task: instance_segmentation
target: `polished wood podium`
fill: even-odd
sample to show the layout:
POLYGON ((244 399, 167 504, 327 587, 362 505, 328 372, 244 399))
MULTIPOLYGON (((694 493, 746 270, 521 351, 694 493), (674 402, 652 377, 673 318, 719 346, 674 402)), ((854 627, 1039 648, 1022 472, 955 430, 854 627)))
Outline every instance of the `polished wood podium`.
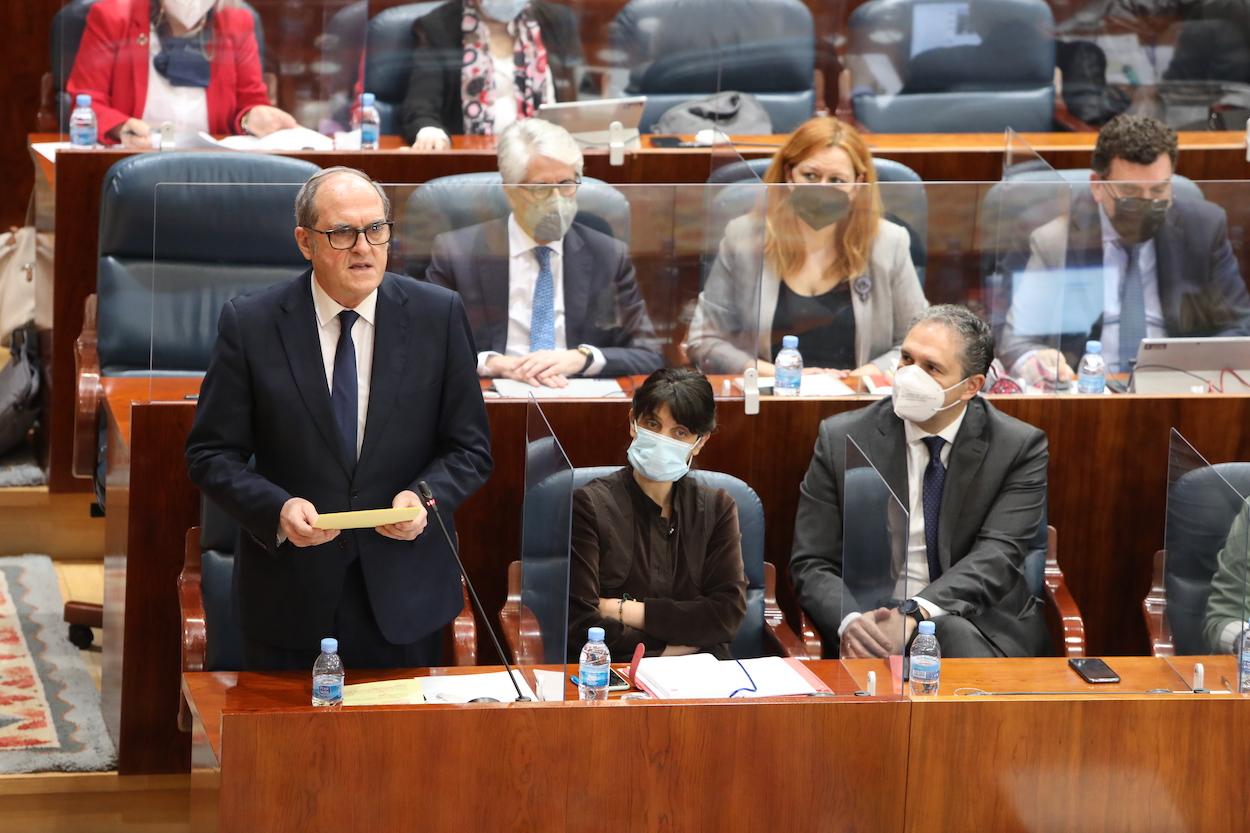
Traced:
MULTIPOLYGON (((182 686, 193 711, 197 766, 219 775, 219 829, 222 833, 335 829, 472 833, 476 831, 916 831, 1155 831, 1246 830, 1246 803, 1240 798, 1247 762, 1244 740, 1250 730, 1250 705, 1242 695, 1191 694, 1178 670, 1159 658, 1116 658, 1109 661, 1124 679, 1118 686, 1088 686, 1060 660, 946 660, 939 697, 912 698, 891 687, 886 664, 878 661, 825 661, 810 664, 836 696, 704 701, 623 701, 312 708, 307 674, 201 673, 184 675, 182 686), (878 697, 855 697, 869 668, 881 671, 878 697)), ((1217 678, 1232 672, 1232 657, 1203 658, 1217 678)), ((453 668, 389 673, 386 678, 454 671, 453 668)), ((349 682, 384 678, 349 671, 349 682)))

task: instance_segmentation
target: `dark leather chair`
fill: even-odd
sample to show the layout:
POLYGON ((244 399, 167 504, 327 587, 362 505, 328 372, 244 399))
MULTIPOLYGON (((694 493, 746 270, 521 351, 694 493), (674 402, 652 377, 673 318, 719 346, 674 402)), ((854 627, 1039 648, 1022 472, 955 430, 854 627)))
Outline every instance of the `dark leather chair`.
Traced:
MULTIPOLYGON (((734 500, 738 510, 744 568, 747 581, 745 618, 731 645, 733 656, 741 658, 775 655, 805 657, 804 650, 796 635, 788 628, 776 599, 774 566, 764 560, 764 511, 758 496, 751 487, 739 479, 725 473, 696 470, 690 473, 698 483, 727 491, 734 500)), ((533 614, 522 603, 522 562, 514 561, 509 566, 507 600, 500 615, 505 641, 516 662, 532 662, 543 655, 541 648, 541 631, 533 614)), ((540 483, 526 495, 527 500, 563 499, 567 493, 568 475, 563 473, 540 483)), ((593 480, 619 470, 615 465, 573 469, 572 489, 577 489, 593 480)), ((564 594, 567 595, 567 574, 561 571, 564 576, 564 594)), ((577 647, 569 645, 569 653, 577 647)))
MULTIPOLYGON (((185 541, 184 565, 177 581, 181 615, 181 671, 237 671, 243 669, 245 662, 244 642, 234 586, 236 545, 238 526, 228 515, 209 500, 203 499, 201 505, 201 526, 189 528, 185 541)), ((458 666, 476 664, 476 622, 463 579, 461 579, 464 606, 445 634, 449 643, 443 648, 458 666)), ((185 732, 190 730, 190 719, 185 698, 180 698, 179 724, 185 732)))
MULTIPOLYGON (((1043 522, 1031 544, 1023 569, 1031 593, 1044 604, 1052 650, 1066 657, 1084 657, 1085 643, 1083 620, 1057 561, 1057 534, 1055 528, 1043 522)), ((865 607, 883 605, 895 595, 895 581, 881 565, 888 564, 891 551, 890 533, 885 523, 861 523, 851 525, 844 546, 844 576, 850 593, 865 607)), ((884 519, 893 500, 883 480, 870 468, 847 469, 845 516, 884 519)), ((801 612, 800 630, 809 659, 821 659, 824 649, 823 638, 805 612, 801 612)), ((836 635, 830 635, 830 642, 836 641, 836 635)))
POLYGON ((1056 120, 1054 20, 1049 6, 1042 0, 972 0, 973 20, 981 26, 982 45, 945 47, 911 54, 916 8, 946 0, 870 0, 850 13, 848 55, 855 56, 874 54, 890 61, 904 85, 897 95, 877 93, 862 79, 843 80, 841 87, 851 100, 840 103, 839 112, 855 119, 868 130, 885 133, 933 133, 995 132, 1010 128, 1020 131, 1052 131, 1056 120))
POLYGON ((1217 568, 1217 557, 1224 544, 1233 521, 1245 504, 1238 494, 1250 494, 1250 462, 1231 462, 1196 469, 1180 477, 1169 489, 1165 530, 1165 548, 1154 554, 1152 586, 1143 602, 1143 612, 1150 637, 1154 656, 1197 655, 1210 653, 1203 637, 1203 628, 1211 582, 1217 568))
MULTIPOLYGON (((917 173, 902 163, 890 159, 874 158, 873 163, 878 180, 886 218, 906 228, 910 236, 910 254, 922 287, 925 279, 928 223, 928 204, 923 182, 917 173)), ((708 185, 732 186, 740 183, 742 187, 709 188, 708 230, 704 252, 705 260, 703 275, 704 281, 715 257, 724 229, 728 222, 752 209, 763 194, 761 180, 772 161, 771 157, 734 162, 717 168, 709 177, 708 185)))
POLYGON ((630 0, 611 22, 611 45, 622 54, 622 65, 630 69, 626 94, 648 96, 640 128, 648 133, 663 114, 675 105, 722 91, 738 91, 754 95, 769 113, 774 133, 788 133, 812 115, 817 102, 814 88, 815 46, 812 14, 800 0, 630 0))
MULTIPOLYGON (((392 269, 398 262, 409 275, 422 279, 429 261, 434 238, 444 232, 507 216, 511 210, 503 192, 500 175, 495 172, 478 172, 435 178, 416 188, 406 202, 402 216, 398 218, 396 240, 392 253, 392 269)), ((612 236, 628 245, 630 238, 631 209, 623 192, 602 181, 587 176, 577 192, 578 210, 576 221, 612 236)))
POLYGON ((381 134, 399 134, 399 111, 406 94, 413 66, 416 43, 412 33, 412 25, 416 20, 443 4, 443 0, 397 5, 378 13, 367 21, 364 46, 364 90, 373 93, 381 121, 381 134))
MULTIPOLYGON (((73 68, 85 29, 89 10, 99 0, 70 0, 53 15, 50 37, 51 70, 42 77, 40 107, 37 122, 40 130, 65 132, 68 128, 68 119, 74 102, 64 88, 73 68)), ((265 61, 265 46, 263 22, 253 7, 244 0, 238 0, 238 4, 252 13, 262 69, 265 61)), ((276 78, 266 76, 272 101, 276 89, 276 78)))
POLYGON ((197 151, 138 154, 115 162, 104 178, 101 200, 97 289, 86 301, 83 330, 75 345, 77 384, 73 470, 76 477, 95 479, 98 503, 103 506, 104 431, 99 416, 104 378, 115 376, 184 376, 204 373, 216 335, 216 322, 223 304, 232 297, 291 277, 307 266, 293 239, 291 213, 296 190, 319 167, 299 159, 257 154, 197 151))

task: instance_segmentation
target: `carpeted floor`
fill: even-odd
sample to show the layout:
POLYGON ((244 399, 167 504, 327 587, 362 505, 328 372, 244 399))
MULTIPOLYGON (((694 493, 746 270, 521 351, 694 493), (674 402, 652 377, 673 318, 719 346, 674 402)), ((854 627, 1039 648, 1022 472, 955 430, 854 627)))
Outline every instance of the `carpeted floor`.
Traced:
POLYGON ((45 555, 25 555, 0 558, 0 772, 77 771, 109 770, 115 764, 115 752, 104 725, 98 694, 77 650, 69 642, 61 619, 62 605, 52 561, 45 555))
POLYGON ((38 464, 33 450, 28 444, 23 444, 16 449, 0 457, 0 488, 15 487, 41 486, 47 484, 47 478, 45 473, 38 464))

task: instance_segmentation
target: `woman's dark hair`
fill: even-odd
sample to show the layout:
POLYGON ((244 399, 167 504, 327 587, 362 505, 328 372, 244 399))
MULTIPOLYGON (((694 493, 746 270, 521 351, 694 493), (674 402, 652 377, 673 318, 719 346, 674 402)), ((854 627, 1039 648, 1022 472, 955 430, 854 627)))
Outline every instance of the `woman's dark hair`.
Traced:
POLYGON ((696 370, 685 368, 661 368, 650 375, 634 394, 632 405, 632 413, 635 421, 645 416, 656 414, 662 404, 667 404, 675 422, 700 435, 712 434, 716 426, 715 404, 712 386, 706 377, 696 370))

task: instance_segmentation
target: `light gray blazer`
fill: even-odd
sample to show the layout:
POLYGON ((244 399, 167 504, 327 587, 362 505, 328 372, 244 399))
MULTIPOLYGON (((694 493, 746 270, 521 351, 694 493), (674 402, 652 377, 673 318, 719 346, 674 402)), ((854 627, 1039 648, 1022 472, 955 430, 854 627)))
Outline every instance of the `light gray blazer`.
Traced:
MULTIPOLYGON (((717 256, 698 302, 686 343, 687 354, 704 373, 740 372, 757 358, 770 362, 773 337, 771 329, 780 290, 780 279, 763 261, 763 219, 751 212, 728 223, 717 256)), ((899 347, 909 325, 928 306, 910 257, 909 234, 902 226, 881 219, 864 275, 852 278, 852 304, 856 330, 855 353, 857 367, 872 362, 885 372, 894 371, 899 359, 899 347), (871 282, 864 292, 857 291, 865 276, 871 282)))

